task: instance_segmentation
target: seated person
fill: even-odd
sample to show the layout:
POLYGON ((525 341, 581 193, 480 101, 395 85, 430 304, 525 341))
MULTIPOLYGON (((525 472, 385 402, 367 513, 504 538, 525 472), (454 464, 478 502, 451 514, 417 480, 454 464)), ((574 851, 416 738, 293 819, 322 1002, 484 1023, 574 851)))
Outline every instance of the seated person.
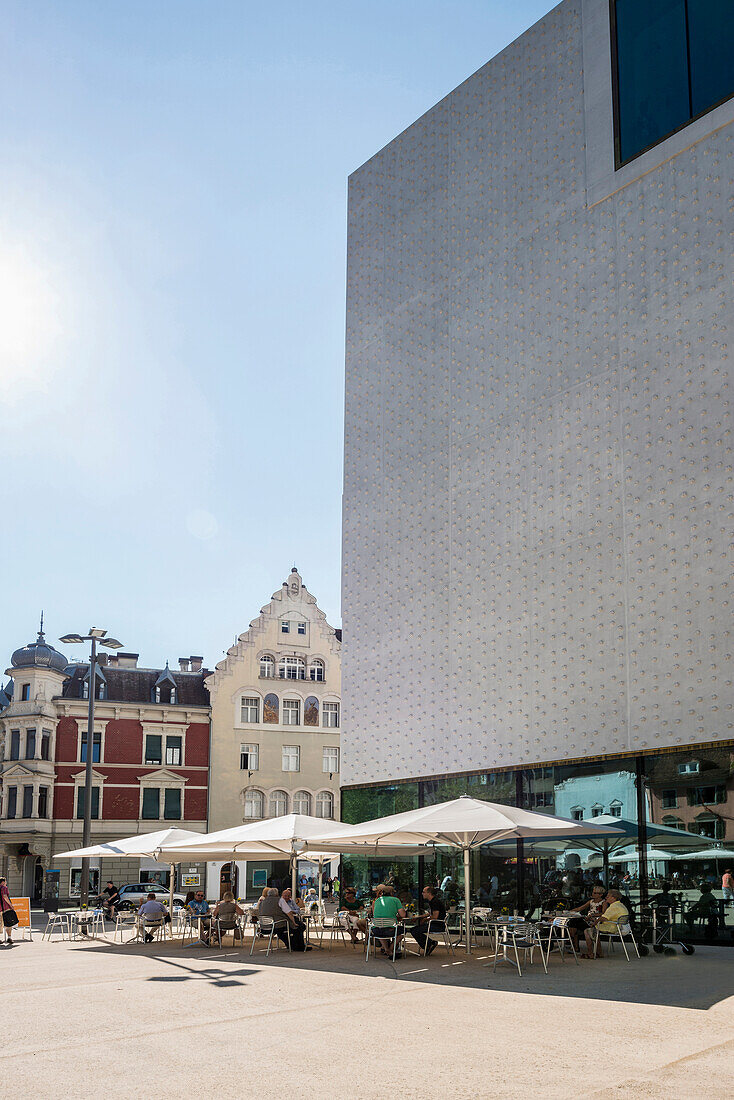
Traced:
POLYGON ((202 943, 208 943, 208 930, 211 917, 208 903, 205 899, 203 890, 197 890, 193 895, 190 901, 187 894, 186 907, 193 920, 198 922, 200 933, 200 939, 202 943))
MULTIPOLYGON (((372 917, 377 918, 388 918, 394 922, 405 919, 406 913, 398 898, 393 895, 392 888, 388 885, 382 884, 376 887, 376 897, 372 907, 372 917)), ((389 956, 393 953, 385 948, 391 948, 393 939, 400 935, 396 924, 392 926, 388 926, 377 928, 373 934, 380 944, 381 955, 389 956)), ((397 946, 396 944, 396 957, 398 957, 397 946)))
POLYGON ((340 899, 338 919, 341 924, 349 934, 353 943, 359 942, 358 932, 366 935, 367 925, 365 920, 360 919, 358 915, 362 907, 357 900, 355 887, 346 887, 340 899))
MULTIPOLYGON (((154 924, 157 925, 162 921, 169 924, 171 919, 166 908, 160 901, 156 900, 156 896, 154 892, 149 892, 145 901, 142 902, 138 910, 139 915, 143 917, 144 925, 154 924)), ((146 932, 144 938, 146 943, 152 942, 154 935, 150 932, 146 932)))
POLYGON ((602 884, 593 886, 591 898, 571 911, 580 915, 569 918, 566 924, 575 952, 579 951, 579 933, 585 934, 594 918, 600 916, 603 908, 606 892, 602 884))
POLYGON ((320 912, 319 900, 315 889, 312 887, 308 889, 304 902, 304 912, 307 914, 318 916, 320 912))
POLYGON ((661 892, 650 899, 650 907, 657 910, 659 915, 659 920, 667 923, 670 919, 670 915, 675 911, 679 900, 670 892, 671 886, 670 881, 664 880, 661 884, 661 892))
POLYGON ((700 888, 700 896, 690 907, 684 918, 690 929, 695 920, 705 920, 707 933, 715 935, 718 927, 718 916, 719 912, 718 901, 712 891, 711 884, 704 882, 700 888))
MULTIPOLYGON (((274 933, 287 947, 289 943, 287 931, 288 920, 281 909, 278 890, 273 887, 266 887, 258 903, 257 914, 258 918, 268 918, 274 921, 274 933)), ((268 935, 270 931, 261 926, 260 935, 268 935)))
POLYGON ((212 913, 212 919, 220 921, 220 928, 222 931, 229 930, 233 930, 236 939, 242 939, 242 931, 237 922, 237 916, 244 916, 244 911, 237 903, 232 892, 228 891, 223 894, 222 898, 216 905, 212 913))
POLYGON ((426 954, 430 955, 437 945, 437 941, 428 936, 428 921, 432 922, 431 931, 445 931, 446 908, 444 903, 436 890, 430 886, 426 886, 422 892, 423 899, 428 903, 428 912, 420 915, 416 924, 412 926, 409 930, 426 954))
POLYGON ((120 900, 119 892, 112 881, 109 880, 101 897, 105 914, 110 920, 114 920, 115 916, 115 907, 119 904, 120 900))
POLYGON ((587 949, 587 953, 581 957, 590 959, 603 956, 600 943, 596 956, 594 952, 594 938, 592 929, 596 928, 601 934, 616 934, 620 928, 629 922, 629 911, 621 900, 621 892, 615 889, 610 889, 606 896, 602 912, 589 920, 590 926, 584 932, 587 949))
POLYGON ((292 898, 290 886, 282 891, 279 905, 282 912, 290 923, 290 934, 291 950, 298 951, 311 950, 311 946, 306 946, 304 938, 305 925, 302 918, 300 907, 292 898))

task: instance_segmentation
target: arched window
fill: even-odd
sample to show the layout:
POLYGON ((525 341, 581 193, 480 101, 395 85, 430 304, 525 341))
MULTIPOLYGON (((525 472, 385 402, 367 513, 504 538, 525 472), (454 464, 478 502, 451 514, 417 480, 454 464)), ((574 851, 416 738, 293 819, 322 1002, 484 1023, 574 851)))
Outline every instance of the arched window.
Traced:
POLYGON ((678 817, 671 815, 667 815, 662 818, 662 824, 667 827, 685 831, 685 824, 683 820, 678 817))
POLYGON ((309 674, 311 680, 317 682, 323 682, 325 678, 325 666, 323 660, 316 658, 310 664, 309 674))
POLYGON ((307 815, 311 815, 311 797, 309 793, 305 791, 297 791, 293 797, 293 812, 297 814, 307 815))
POLYGON ((288 815, 288 797, 286 792, 281 790, 276 790, 271 793, 270 798, 270 817, 276 817, 288 815))
POLYGON ((263 816, 264 801, 262 792, 254 789, 250 789, 245 792, 244 803, 244 815, 246 819, 261 819, 263 816))
POLYGON ((334 819, 334 795, 329 791, 323 791, 318 794, 316 802, 316 816, 322 818, 334 819))
POLYGON ((279 677, 284 679, 295 680, 305 680, 305 659, 295 656, 286 656, 281 659, 279 666, 279 677))
POLYGON ((275 663, 273 657, 267 654, 260 657, 260 676, 264 678, 270 678, 274 677, 275 671, 275 663))

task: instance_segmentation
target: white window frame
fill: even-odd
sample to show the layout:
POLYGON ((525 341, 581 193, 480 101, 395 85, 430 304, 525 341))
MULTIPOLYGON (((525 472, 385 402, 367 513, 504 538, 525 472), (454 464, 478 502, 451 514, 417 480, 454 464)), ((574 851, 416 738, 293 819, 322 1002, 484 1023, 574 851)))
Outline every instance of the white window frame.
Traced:
POLYGON ((321 707, 322 713, 322 728, 329 729, 340 729, 340 702, 331 700, 324 700, 321 707))
POLYGON ((289 811, 289 805, 288 792, 280 788, 271 791, 268 802, 269 814, 270 817, 275 817, 286 816, 289 811), (283 805, 282 813, 273 813, 273 803, 277 796, 283 796, 279 800, 283 805))
POLYGON ((245 770, 252 772, 259 770, 259 744, 251 743, 241 743, 240 748, 240 770, 245 770), (248 757, 248 765, 243 765, 243 757, 246 753, 248 757))
POLYGON ((579 821, 583 820, 584 808, 579 806, 573 806, 570 811, 572 820, 579 821))
POLYGON ((301 726, 301 699, 283 699, 281 702, 281 721, 282 725, 293 726, 301 726), (295 720, 291 717, 295 714, 295 720))
POLYGON ((325 662, 320 658, 316 658, 311 661, 309 669, 309 678, 311 682, 317 682, 321 683, 325 682, 325 662))
POLYGON ((340 766, 340 750, 338 746, 323 746, 322 768, 322 772, 330 774, 339 774, 340 766), (331 766, 332 760, 335 760, 335 766, 331 766))
POLYGON ((307 622, 303 621, 297 621, 296 626, 296 632, 298 636, 306 637, 307 633, 307 622))
POLYGON ((167 731, 164 736, 163 766, 176 768, 179 767, 184 767, 184 738, 182 733, 178 732, 169 732, 167 731), (180 762, 177 764, 168 762, 168 744, 169 738, 177 737, 180 741, 179 751, 180 749, 180 762))
POLYGON ((329 791, 322 791, 317 794, 315 809, 315 816, 327 820, 333 820, 335 812, 335 798, 333 792, 329 791), (325 804, 328 805, 331 812, 329 814, 322 812, 325 804))
POLYGON ((610 804, 609 815, 615 817, 620 818, 622 815, 622 805, 621 801, 617 800, 613 800, 610 804))
POLYGON ((246 820, 260 820, 264 817, 265 809, 265 795, 260 789, 256 788, 246 789, 243 798, 243 815, 246 820), (248 803, 255 796, 259 796, 259 813, 252 815, 247 813, 248 803))
POLYGON ((282 744, 282 771, 291 773, 300 772, 300 745, 288 745, 282 744))
POLYGON ((276 677, 276 662, 272 655, 268 654, 262 654, 259 659, 259 674, 261 678, 272 679, 276 677), (270 669, 270 673, 263 672, 263 664, 270 669))
POLYGON ((292 813, 311 816, 312 812, 312 795, 307 791, 302 789, 295 792, 292 797, 292 813))
POLYGON ((296 655, 285 655, 280 659, 278 671, 278 678, 282 680, 293 681, 304 681, 306 677, 305 659, 296 655), (289 675, 289 671, 294 671, 296 675, 289 675))
MULTIPOLYGON (((186 812, 185 799, 185 792, 186 780, 169 772, 164 764, 156 771, 148 773, 141 778, 139 796, 139 821, 151 821, 155 820, 162 821, 184 821, 186 812), (180 789, 181 818, 177 819, 165 819, 163 816, 165 808, 165 796, 164 792, 166 788, 180 789), (159 789, 158 819, 150 818, 143 819, 142 815, 143 805, 143 791, 148 788, 159 789)), ((182 742, 182 754, 185 749, 182 742)))
POLYGON ((249 695, 243 695, 240 699, 240 722, 243 724, 259 724, 260 720, 260 700, 259 696, 249 695), (251 716, 253 709, 255 713, 254 717, 251 716), (245 717, 245 711, 247 711, 247 717, 245 717))
POLYGON ((280 622, 280 634, 290 634, 290 620, 286 619, 282 619, 280 622))

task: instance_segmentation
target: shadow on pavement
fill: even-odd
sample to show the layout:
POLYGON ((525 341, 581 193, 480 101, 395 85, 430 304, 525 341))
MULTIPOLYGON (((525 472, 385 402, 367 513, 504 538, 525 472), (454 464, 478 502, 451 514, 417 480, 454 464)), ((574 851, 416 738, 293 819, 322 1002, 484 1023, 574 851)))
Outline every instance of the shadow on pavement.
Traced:
POLYGON ((70 944, 69 949, 113 955, 146 957, 178 972, 174 974, 150 974, 150 982, 204 981, 219 987, 252 985, 264 968, 345 974, 368 979, 383 978, 402 982, 505 991, 511 993, 706 1010, 732 996, 731 967, 734 956, 728 948, 698 948, 694 956, 650 956, 628 963, 621 952, 595 961, 576 962, 552 955, 547 976, 538 959, 519 974, 508 963, 498 963, 496 973, 492 969, 493 959, 480 949, 468 960, 461 949, 454 956, 438 950, 429 958, 411 955, 394 963, 379 956, 365 963, 363 951, 337 944, 331 949, 317 947, 303 954, 277 950, 266 957, 263 949, 249 956, 250 940, 242 947, 203 948, 182 947, 177 941, 147 945, 98 942, 70 944))

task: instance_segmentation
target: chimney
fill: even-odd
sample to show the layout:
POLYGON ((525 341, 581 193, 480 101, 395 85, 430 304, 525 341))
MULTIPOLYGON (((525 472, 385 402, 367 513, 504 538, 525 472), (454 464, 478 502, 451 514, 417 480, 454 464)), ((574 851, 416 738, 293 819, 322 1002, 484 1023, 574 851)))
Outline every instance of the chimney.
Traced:
POLYGON ((189 672, 189 657, 179 657, 179 670, 182 672, 189 672))
POLYGON ((118 651, 117 658, 118 667, 133 668, 137 668, 137 664, 139 655, 138 653, 124 652, 118 651))
POLYGON ((191 655, 190 660, 191 672, 200 672, 202 668, 203 660, 203 656, 195 656, 191 655))

